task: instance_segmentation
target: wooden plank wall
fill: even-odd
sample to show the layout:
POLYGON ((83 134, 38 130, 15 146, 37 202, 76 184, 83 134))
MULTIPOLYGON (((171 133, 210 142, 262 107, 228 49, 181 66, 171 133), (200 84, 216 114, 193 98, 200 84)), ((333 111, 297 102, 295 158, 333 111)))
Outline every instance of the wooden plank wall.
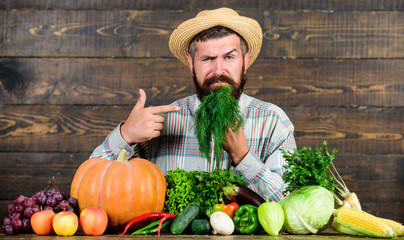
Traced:
POLYGON ((52 0, 2 0, 0 4, 0 212, 3 217, 6 211, 5 206, 19 194, 31 195, 46 187, 53 175, 60 188, 68 190, 76 169, 113 128, 126 117, 137 100, 139 87, 147 91, 147 105, 167 104, 181 97, 193 94, 193 86, 188 70, 170 54, 167 44, 171 31, 181 22, 196 15, 200 10, 228 6, 234 8, 241 14, 258 20, 265 32, 262 50, 256 63, 249 69, 245 93, 276 104, 285 110, 295 125, 298 146, 316 146, 327 140, 329 147, 339 150, 335 163, 349 188, 358 194, 364 209, 374 214, 404 222, 404 15, 404 0, 305 0, 301 1, 283 0, 174 1, 158 0, 123 1, 95 0, 60 1, 52 0))

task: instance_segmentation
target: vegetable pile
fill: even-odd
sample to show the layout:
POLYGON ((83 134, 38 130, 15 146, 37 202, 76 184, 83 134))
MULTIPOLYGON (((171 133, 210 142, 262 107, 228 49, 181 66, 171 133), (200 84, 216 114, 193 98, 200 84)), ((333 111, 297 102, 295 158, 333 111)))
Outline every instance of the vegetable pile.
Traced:
POLYGON ((285 195, 304 186, 317 185, 324 187, 332 193, 337 206, 352 206, 361 209, 360 203, 355 193, 351 193, 345 184, 342 178, 337 171, 333 163, 337 150, 333 148, 331 154, 328 152, 326 140, 321 148, 317 146, 314 151, 309 147, 302 147, 295 150, 293 154, 282 150, 282 152, 286 162, 285 168, 290 170, 283 175, 285 183, 288 185, 285 189, 284 194, 285 195))
MULTIPOLYGON (((327 149, 327 144, 324 140, 322 148, 316 147, 313 152, 309 147, 298 148, 294 153, 283 152, 287 163, 288 172, 283 177, 288 186, 284 192, 285 196, 279 203, 265 199, 248 187, 242 177, 231 171, 219 169, 212 172, 176 170, 168 172, 166 176, 158 174, 168 185, 159 183, 163 190, 164 208, 154 208, 126 221, 121 235, 133 230, 132 235, 160 234, 165 231, 174 235, 185 234, 213 234, 230 235, 234 233, 244 235, 268 234, 275 237, 284 232, 292 234, 319 234, 331 221, 331 228, 340 233, 353 236, 385 238, 391 238, 404 235, 404 225, 392 220, 378 217, 362 210, 357 197, 349 191, 333 163, 337 151, 333 149, 331 155, 327 149)), ((74 235, 78 226, 77 216, 66 229, 64 220, 58 219, 53 210, 37 211, 31 218, 32 228, 37 235, 55 234, 66 236, 74 235)), ((80 212, 80 227, 86 235, 102 235, 110 221, 104 208, 85 208, 80 212)), ((19 196, 16 203, 9 204, 8 208, 14 212, 3 220, 3 232, 7 235, 11 224, 17 224, 22 211, 20 204, 28 204, 30 200, 19 196)), ((133 205, 145 204, 150 198, 138 196, 139 192, 121 192, 118 197, 124 201, 136 195, 133 205)), ((99 187, 96 194, 88 187, 79 190, 89 195, 88 200, 99 199, 100 194, 107 194, 111 189, 99 187)), ((138 186, 143 184, 143 193, 155 194, 155 185, 137 181, 138 186)), ((88 184, 96 181, 98 175, 94 174, 87 177, 88 184)), ((103 177, 106 184, 116 182, 116 178, 107 180, 103 177)), ((120 208, 122 205, 110 203, 110 207, 120 208)), ((39 201, 41 195, 37 195, 32 201, 39 201)), ((75 214, 72 212, 64 217, 65 219, 75 214)), ((120 162, 116 160, 116 164, 130 164, 120 162)), ((46 194, 51 194, 50 190, 46 189, 46 194)), ((143 160, 154 167, 151 162, 143 160)), ((97 168, 89 168, 88 170, 97 170, 97 168)), ((97 162, 104 163, 102 159, 97 162)))
POLYGON ((209 216, 213 211, 213 205, 216 203, 220 203, 225 201, 223 192, 220 187, 216 182, 218 182, 222 185, 228 186, 233 184, 246 185, 246 183, 241 176, 236 176, 233 171, 229 171, 221 169, 214 170, 213 172, 196 171, 187 171, 180 169, 175 169, 177 170, 167 172, 166 177, 167 186, 165 206, 166 211, 175 214, 179 214, 187 206, 192 203, 198 204, 200 207, 202 212, 209 216))
POLYGON ((389 219, 378 218, 362 210, 360 203, 355 193, 349 191, 342 178, 337 171, 333 163, 337 150, 333 149, 331 154, 328 152, 326 140, 321 148, 317 146, 313 151, 308 147, 302 147, 291 153, 283 151, 284 158, 287 163, 285 167, 290 170, 283 175, 285 183, 289 185, 285 190, 284 194, 287 195, 281 202, 285 215, 284 229, 289 232, 295 234, 316 233, 321 231, 326 225, 332 215, 334 215, 333 221, 331 226, 335 231, 349 235, 374 237, 391 238, 400 235, 404 235, 404 225, 389 219), (334 210, 333 201, 336 205, 334 210))
POLYGON ((286 162, 285 168, 289 170, 283 177, 288 186, 284 193, 286 197, 279 202, 264 200, 260 195, 249 188, 243 178, 234 174, 233 170, 216 170, 212 172, 176 170, 168 172, 165 178, 167 186, 164 210, 145 214, 134 219, 127 224, 121 235, 132 229, 136 230, 131 234, 159 234, 164 230, 174 235, 185 234, 211 234, 231 235, 232 233, 250 235, 267 234, 275 237, 283 232, 294 234, 317 234, 326 228, 331 219, 331 228, 340 233, 355 236, 389 238, 404 235, 404 226, 395 221, 374 216, 362 210, 356 196, 350 192, 333 164, 337 152, 334 148, 330 154, 327 148, 327 144, 324 140, 322 148, 316 147, 313 152, 311 148, 305 147, 299 148, 293 153, 283 152, 286 162), (143 222, 142 226, 136 225, 143 222), (351 201, 352 196, 355 201, 351 201))

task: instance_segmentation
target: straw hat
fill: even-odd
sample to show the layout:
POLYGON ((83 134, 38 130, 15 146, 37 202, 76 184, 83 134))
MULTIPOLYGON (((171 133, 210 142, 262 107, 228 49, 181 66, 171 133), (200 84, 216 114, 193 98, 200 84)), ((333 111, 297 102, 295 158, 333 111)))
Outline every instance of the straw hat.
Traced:
POLYGON ((215 26, 223 26, 231 29, 241 35, 247 43, 250 54, 250 59, 247 68, 255 61, 260 51, 262 43, 262 30, 259 24, 256 20, 247 17, 241 16, 235 11, 229 8, 219 8, 219 9, 203 11, 196 15, 196 17, 188 20, 179 25, 172 33, 169 40, 169 47, 174 56, 178 58, 183 63, 188 66, 187 56, 190 43, 195 36, 202 31, 215 26))

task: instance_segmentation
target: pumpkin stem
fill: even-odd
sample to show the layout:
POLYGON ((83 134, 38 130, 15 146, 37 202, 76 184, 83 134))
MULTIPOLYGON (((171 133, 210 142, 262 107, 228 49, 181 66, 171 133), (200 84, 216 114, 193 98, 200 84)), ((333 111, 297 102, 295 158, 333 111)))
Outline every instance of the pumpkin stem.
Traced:
POLYGON ((122 149, 118 156, 117 161, 122 162, 122 163, 126 162, 125 157, 127 153, 128 152, 124 149, 122 149))

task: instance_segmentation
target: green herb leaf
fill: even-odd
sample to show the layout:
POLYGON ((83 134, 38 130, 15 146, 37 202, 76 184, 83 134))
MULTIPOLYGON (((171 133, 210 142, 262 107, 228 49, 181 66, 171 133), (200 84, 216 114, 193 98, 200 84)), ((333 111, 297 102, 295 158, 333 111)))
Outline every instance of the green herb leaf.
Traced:
POLYGON ((286 162, 285 168, 290 170, 283 175, 285 183, 289 185, 285 188, 284 195, 304 186, 313 185, 319 185, 333 192, 336 186, 333 176, 328 173, 330 166, 334 166, 332 162, 338 150, 333 149, 331 155, 327 149, 327 144, 324 140, 322 148, 316 146, 313 152, 310 147, 301 147, 295 150, 293 154, 281 150, 286 162))
POLYGON ((225 201, 225 199, 219 185, 214 183, 215 180, 224 186, 228 186, 234 184, 246 185, 247 183, 239 176, 235 175, 233 170, 228 171, 223 169, 217 169, 212 172, 196 171, 187 171, 180 169, 175 169, 177 170, 167 172, 166 177, 167 186, 165 206, 165 210, 171 213, 178 214, 187 206, 192 203, 198 204, 202 211, 208 216, 213 212, 213 204, 223 202, 225 201))

